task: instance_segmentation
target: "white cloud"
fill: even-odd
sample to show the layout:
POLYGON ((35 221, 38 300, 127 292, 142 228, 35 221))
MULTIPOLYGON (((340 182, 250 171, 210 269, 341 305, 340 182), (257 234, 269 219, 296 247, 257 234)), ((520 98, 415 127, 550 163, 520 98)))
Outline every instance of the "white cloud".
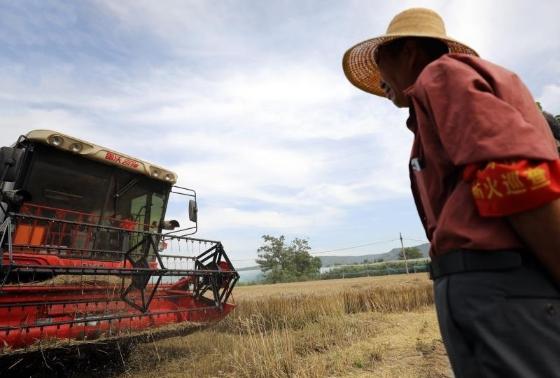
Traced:
POLYGON ((210 208, 205 211, 207 230, 216 230, 233 229, 251 227, 257 227, 261 229, 273 229, 279 232, 285 231, 287 229, 296 229, 307 228, 314 224, 315 221, 320 221, 323 214, 316 213, 311 215, 297 216, 288 212, 256 210, 258 211, 244 211, 239 209, 228 207, 222 208, 210 208))
POLYGON ((80 136, 83 138, 93 138, 94 134, 90 120, 69 112, 61 110, 46 110, 26 109, 28 110, 10 111, 0 111, 0 129, 2 132, 3 142, 8 145, 16 141, 19 136, 35 129, 48 129, 63 132, 74 135, 80 136))
POLYGON ((238 5, 233 3, 211 3, 203 1, 189 0, 167 0, 163 3, 146 0, 127 0, 118 2, 107 0, 98 0, 97 4, 115 17, 118 21, 118 28, 133 33, 143 32, 148 30, 159 38, 169 48, 173 50, 175 54, 188 57, 196 56, 216 56, 239 55, 249 52, 246 39, 240 35, 244 31, 243 24, 245 18, 238 5))
POLYGON ((546 85, 543 89, 542 94, 538 98, 542 105, 545 110, 554 114, 560 114, 560 83, 556 84, 552 84, 546 85))

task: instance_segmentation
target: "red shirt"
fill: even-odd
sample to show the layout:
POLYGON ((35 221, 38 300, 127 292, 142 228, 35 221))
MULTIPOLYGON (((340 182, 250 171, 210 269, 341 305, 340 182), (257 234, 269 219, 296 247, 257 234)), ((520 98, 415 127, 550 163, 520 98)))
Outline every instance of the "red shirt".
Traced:
POLYGON ((437 256, 458 248, 489 250, 523 248, 523 244, 513 231, 505 217, 483 217, 479 215, 474 200, 470 183, 462 179, 463 170, 467 165, 498 161, 524 159, 543 161, 552 161, 558 159, 558 154, 552 134, 528 89, 514 73, 477 57, 461 54, 447 54, 425 67, 414 84, 405 91, 411 100, 410 116, 406 124, 415 136, 411 154, 410 174, 413 193, 419 214, 431 244, 431 256, 437 256))

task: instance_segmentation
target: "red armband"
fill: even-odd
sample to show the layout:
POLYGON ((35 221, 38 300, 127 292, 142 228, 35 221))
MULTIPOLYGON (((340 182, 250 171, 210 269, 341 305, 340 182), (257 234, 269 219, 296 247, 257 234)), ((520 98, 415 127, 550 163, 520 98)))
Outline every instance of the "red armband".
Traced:
POLYGON ((471 190, 480 215, 488 217, 506 216, 540 207, 560 197, 560 160, 553 161, 531 162, 526 159, 507 163, 491 162, 481 169, 474 170, 472 165, 466 167, 463 173, 463 179, 472 183, 471 190))

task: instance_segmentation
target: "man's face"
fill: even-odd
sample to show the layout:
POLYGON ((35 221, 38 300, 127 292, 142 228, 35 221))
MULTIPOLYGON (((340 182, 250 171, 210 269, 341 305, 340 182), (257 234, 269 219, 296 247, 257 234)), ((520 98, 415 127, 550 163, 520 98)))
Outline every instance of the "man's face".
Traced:
POLYGON ((410 103, 409 98, 402 92, 411 85, 409 78, 410 74, 410 70, 407 66, 406 57, 402 50, 397 52, 389 51, 382 46, 377 49, 376 60, 381 76, 381 86, 385 93, 387 98, 391 100, 397 107, 409 107, 410 103))

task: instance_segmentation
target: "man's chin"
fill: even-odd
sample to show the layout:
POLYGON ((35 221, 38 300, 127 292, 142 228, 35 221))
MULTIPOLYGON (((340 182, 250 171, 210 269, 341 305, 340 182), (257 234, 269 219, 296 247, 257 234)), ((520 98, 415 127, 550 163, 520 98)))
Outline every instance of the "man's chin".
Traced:
POLYGON ((391 99, 392 102, 396 107, 401 108, 407 108, 410 106, 408 101, 404 101, 401 99, 395 98, 397 99, 391 99))

